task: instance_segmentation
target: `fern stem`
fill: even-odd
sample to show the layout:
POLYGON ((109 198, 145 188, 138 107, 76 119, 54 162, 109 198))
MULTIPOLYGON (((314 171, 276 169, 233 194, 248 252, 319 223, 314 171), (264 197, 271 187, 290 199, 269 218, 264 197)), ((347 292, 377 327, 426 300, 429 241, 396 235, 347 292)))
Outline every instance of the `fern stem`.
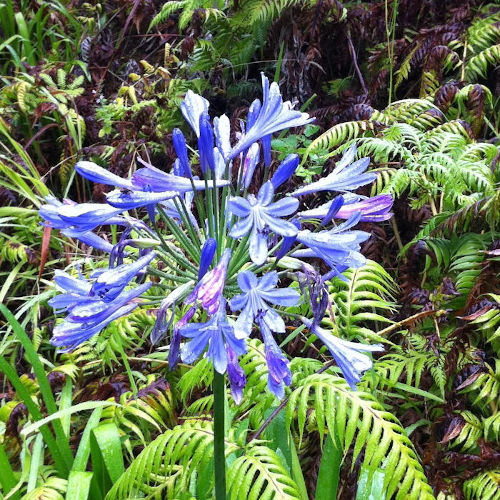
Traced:
POLYGON ((213 386, 214 406, 214 464, 215 486, 215 500, 226 500, 226 483, 225 460, 225 451, 224 447, 225 431, 224 425, 225 423, 225 380, 223 375, 214 370, 213 386))
POLYGON ((403 246, 402 242, 398 229, 397 224, 395 220, 395 216, 391 217, 391 223, 393 230, 398 246, 400 253, 402 252, 404 247, 403 246))

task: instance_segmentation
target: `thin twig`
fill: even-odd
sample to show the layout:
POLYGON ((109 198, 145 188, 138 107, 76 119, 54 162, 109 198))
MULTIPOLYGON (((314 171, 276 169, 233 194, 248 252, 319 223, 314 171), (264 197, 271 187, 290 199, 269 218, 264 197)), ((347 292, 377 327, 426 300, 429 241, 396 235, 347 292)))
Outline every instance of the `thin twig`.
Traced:
POLYGON ((354 66, 364 93, 365 94, 369 93, 368 92, 362 75, 357 62, 357 58, 354 46, 350 35, 350 31, 348 29, 347 34, 347 38, 349 46, 349 50, 353 61, 354 66))

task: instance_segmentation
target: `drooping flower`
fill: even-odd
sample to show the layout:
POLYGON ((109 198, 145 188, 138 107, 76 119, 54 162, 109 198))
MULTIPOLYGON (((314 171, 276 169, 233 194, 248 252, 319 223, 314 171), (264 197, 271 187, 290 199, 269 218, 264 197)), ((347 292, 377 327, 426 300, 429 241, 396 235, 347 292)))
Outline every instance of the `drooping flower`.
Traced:
POLYGON ((306 318, 302 317, 301 320, 328 348, 352 390, 356 391, 356 384, 360 382, 363 372, 372 367, 372 361, 364 352, 380 352, 385 349, 381 344, 369 345, 347 341, 334 336, 324 329, 306 318))
POLYGON ((135 299, 147 290, 152 284, 151 282, 140 285, 135 288, 119 293, 110 301, 104 301, 98 296, 92 294, 93 280, 87 280, 81 276, 77 279, 64 272, 56 272, 55 282, 59 290, 64 292, 51 299, 48 304, 55 309, 56 313, 69 312, 64 322, 58 325, 54 329, 51 343, 58 347, 64 347, 63 352, 71 350, 100 331, 106 326, 117 318, 127 314, 137 307, 138 303, 135 299))
POLYGON ((230 154, 230 158, 234 158, 239 154, 249 148, 252 144, 260 139, 273 133, 288 128, 302 126, 314 120, 314 118, 309 118, 309 114, 293 110, 290 101, 283 102, 278 85, 275 81, 270 86, 268 80, 262 72, 263 101, 254 122, 247 126, 246 130, 238 142, 233 148, 230 154))
POLYGON ((208 100, 190 90, 188 90, 184 99, 180 106, 181 107, 181 111, 185 119, 189 124, 195 133, 197 137, 200 137, 200 116, 204 113, 208 113, 209 104, 208 100))
POLYGON ((359 222, 360 214, 358 212, 345 222, 331 229, 314 233, 308 230, 299 231, 296 240, 309 248, 296 250, 290 256, 300 258, 317 257, 322 259, 333 269, 343 266, 358 268, 364 265, 366 261, 365 257, 359 252, 360 248, 360 244, 370 237, 371 234, 360 230, 348 230, 359 222))
POLYGON ((247 198, 239 197, 231 197, 228 201, 228 209, 235 215, 241 219, 232 226, 229 235, 234 238, 239 238, 251 232, 249 247, 250 257, 255 264, 260 265, 264 263, 267 257, 267 228, 285 237, 297 236, 298 230, 294 224, 280 218, 292 214, 298 209, 298 200, 291 197, 285 197, 273 203, 274 189, 272 184, 269 180, 260 189, 257 197, 251 194, 247 198))
POLYGON ((227 367, 228 378, 230 383, 232 397, 237 405, 241 403, 243 395, 243 390, 246 384, 246 378, 245 374, 243 370, 239 364, 237 355, 230 346, 231 345, 226 344, 227 356, 228 360, 227 367))
MULTIPOLYGON (((354 200, 353 202, 342 205, 336 213, 335 218, 347 219, 357 212, 361 212, 360 221, 371 222, 381 222, 390 219, 392 216, 391 210, 393 203, 393 199, 391 195, 383 194, 358 201, 354 200)), ((332 206, 333 200, 316 208, 299 213, 299 217, 324 218, 332 206)))
POLYGON ((289 154, 280 164, 272 176, 271 181, 275 190, 282 184, 288 180, 293 174, 297 168, 299 164, 299 158, 297 154, 289 154))
POLYGON ((268 368, 268 390, 281 400, 284 398, 284 385, 290 385, 292 379, 292 375, 290 370, 288 361, 276 342, 267 324, 264 320, 266 314, 257 319, 264 342, 265 346, 266 361, 268 368))
POLYGON ((262 315, 262 320, 270 330, 281 333, 285 333, 285 323, 279 314, 267 304, 287 307, 295 305, 299 302, 300 298, 299 292, 291 288, 277 288, 278 279, 278 275, 276 271, 269 272, 259 278, 252 272, 247 270, 239 273, 237 279, 240 290, 244 293, 235 296, 230 300, 229 304, 232 311, 242 310, 235 324, 236 335, 240 337, 250 336, 253 322, 257 316, 262 315))
POLYGON ((216 371, 221 374, 225 373, 228 363, 227 345, 238 355, 243 355, 246 351, 246 347, 245 340, 236 338, 233 327, 227 322, 225 309, 226 305, 225 299, 221 298, 217 312, 205 323, 189 323, 181 327, 179 331, 182 336, 191 339, 181 348, 181 359, 186 363, 190 364, 197 360, 208 345, 207 356, 212 362, 216 371))
POLYGON ((165 336, 173 322, 174 316, 175 305, 186 296, 188 291, 193 284, 193 280, 188 282, 183 284, 179 287, 171 292, 165 299, 163 299, 159 307, 156 320, 150 335, 151 344, 155 345, 165 336), (173 310, 167 322, 167 313, 171 309, 173 310))
POLYGON ((132 279, 136 276, 139 271, 150 263, 156 256, 155 252, 150 252, 131 264, 123 264, 111 269, 109 269, 101 273, 93 284, 89 295, 98 297, 104 302, 109 302, 114 300, 124 289, 132 279))
POLYGON ((300 196, 321 191, 330 191, 343 192, 352 191, 362 186, 372 182, 377 178, 377 173, 365 173, 370 161, 368 157, 363 158, 352 163, 356 153, 356 146, 354 145, 346 151, 334 170, 327 176, 317 181, 301 187, 292 193, 293 196, 300 196))
POLYGON ((222 294, 224 287, 227 273, 227 269, 231 256, 231 249, 226 248, 223 253, 218 263, 214 268, 203 276, 192 292, 185 301, 185 304, 192 304, 196 301, 199 300, 206 311, 210 314, 214 314, 219 308, 219 304, 223 299, 222 294))

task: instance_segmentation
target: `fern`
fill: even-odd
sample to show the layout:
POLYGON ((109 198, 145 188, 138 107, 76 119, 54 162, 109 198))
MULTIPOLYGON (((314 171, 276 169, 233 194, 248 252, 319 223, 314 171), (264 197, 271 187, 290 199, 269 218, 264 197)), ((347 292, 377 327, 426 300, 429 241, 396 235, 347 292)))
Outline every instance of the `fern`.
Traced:
POLYGON ((414 448, 397 419, 389 413, 368 393, 350 391, 344 379, 329 373, 310 375, 303 380, 290 396, 286 411, 287 424, 290 428, 296 416, 299 435, 302 440, 307 415, 310 407, 315 407, 315 426, 322 435, 326 429, 333 435, 337 436, 346 451, 353 445, 353 463, 364 449, 363 467, 367 469, 371 476, 378 467, 385 471, 384 488, 388 499, 394 495, 396 499, 433 499, 432 490, 428 484, 414 448))
POLYGON ((483 473, 469 480, 464 483, 464 491, 466 499, 471 500, 477 499, 478 500, 500 500, 500 470, 492 470, 483 473))

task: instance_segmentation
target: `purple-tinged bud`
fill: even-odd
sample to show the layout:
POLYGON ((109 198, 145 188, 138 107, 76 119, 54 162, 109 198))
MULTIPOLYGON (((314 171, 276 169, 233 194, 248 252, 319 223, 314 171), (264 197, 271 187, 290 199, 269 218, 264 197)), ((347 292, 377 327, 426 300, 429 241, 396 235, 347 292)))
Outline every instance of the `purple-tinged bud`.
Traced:
POLYGON ((342 206, 344 202, 344 199, 342 195, 338 195, 340 196, 335 197, 330 206, 327 213, 321 222, 321 226, 326 226, 338 213, 342 206))
POLYGON ((181 170, 181 175, 190 178, 192 177, 192 174, 189 162, 188 155, 185 138, 181 130, 177 128, 175 128, 172 133, 173 145, 180 163, 181 170))
POLYGON ((212 238, 208 238, 205 242, 202 248, 201 253, 200 264, 198 276, 198 280, 201 280, 208 270, 213 260, 217 247, 217 241, 212 238))
POLYGON ((259 161, 260 157, 260 149, 258 143, 254 143, 248 150, 243 164, 243 186, 246 190, 250 186, 253 176, 256 167, 259 161))
POLYGON ((347 204, 340 208, 337 213, 337 217, 343 219, 347 219, 354 213, 360 211, 361 215, 360 221, 371 222, 379 222, 387 220, 391 218, 393 214, 390 211, 393 204, 393 199, 391 195, 383 194, 384 195, 379 195, 353 203, 347 204))
POLYGON ((243 370, 238 363, 238 358, 236 354, 232 348, 227 344, 226 347, 228 359, 227 366, 227 371, 229 382, 230 382, 231 392, 233 399, 238 406, 242 402, 243 390, 246 384, 246 379, 245 374, 243 370))
POLYGON ((271 179, 271 182, 276 190, 278 187, 286 181, 293 175, 299 164, 299 158, 297 154, 290 154, 283 160, 276 170, 271 179))
POLYGON ((205 274, 188 298, 186 299, 185 304, 191 304, 197 300, 201 301, 203 307, 209 314, 213 314, 219 309, 219 305, 225 283, 227 272, 227 267, 231 257, 231 249, 226 248, 219 262, 214 269, 205 274))
POLYGON ((201 113, 200 120, 200 136, 198 140, 198 145, 200 160, 201 171, 205 174, 208 166, 213 173, 215 170, 214 145, 214 135, 213 130, 210 124, 208 113, 201 113))

